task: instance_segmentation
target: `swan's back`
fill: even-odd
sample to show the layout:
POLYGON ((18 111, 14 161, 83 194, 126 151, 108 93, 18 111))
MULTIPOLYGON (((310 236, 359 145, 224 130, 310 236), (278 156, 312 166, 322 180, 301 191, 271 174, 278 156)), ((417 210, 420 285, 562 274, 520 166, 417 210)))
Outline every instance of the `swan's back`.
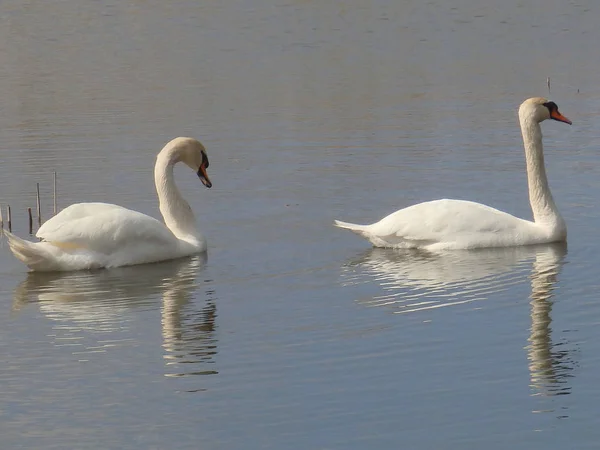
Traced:
POLYGON ((163 223, 145 214, 115 205, 103 204, 79 204, 70 211, 65 210, 64 216, 58 215, 53 220, 49 221, 41 227, 36 236, 57 246, 76 248, 78 247, 105 254, 112 254, 128 252, 137 252, 138 247, 149 248, 154 247, 155 252, 165 252, 164 248, 173 249, 177 248, 177 239, 169 229, 165 227, 163 223))
POLYGON ((127 210, 127 209, 117 205, 98 202, 92 202, 88 203, 80 203, 71 205, 58 213, 47 221, 41 226, 36 234, 36 237, 43 239, 58 232, 63 225, 71 221, 100 214, 104 212, 121 209, 122 210, 127 210))
POLYGON ((534 232, 535 224, 491 207, 470 201, 446 199, 440 199, 411 206, 393 213, 379 221, 364 228, 363 234, 376 246, 389 246, 403 248, 427 248, 432 250, 510 246, 522 244, 521 239, 528 237, 534 232))

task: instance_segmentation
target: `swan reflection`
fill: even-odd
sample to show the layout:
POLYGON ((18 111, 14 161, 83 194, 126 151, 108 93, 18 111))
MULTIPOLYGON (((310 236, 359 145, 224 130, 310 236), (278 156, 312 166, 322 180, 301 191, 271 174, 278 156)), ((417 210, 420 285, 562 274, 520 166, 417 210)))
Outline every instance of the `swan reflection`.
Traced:
POLYGON ((217 351, 215 332, 216 307, 214 293, 210 288, 205 291, 205 299, 201 306, 193 300, 199 287, 198 276, 207 258, 203 255, 174 261, 90 272, 47 273, 39 272, 29 272, 25 280, 15 289, 12 310, 16 313, 30 303, 36 303, 47 318, 57 322, 54 328, 54 344, 58 346, 70 345, 75 347, 73 353, 84 360, 95 352, 104 352, 111 347, 138 344, 133 337, 127 337, 134 320, 139 319, 140 312, 156 309, 156 302, 162 300, 161 314, 162 336, 167 376, 179 376, 216 373, 216 370, 205 370, 206 364, 212 364, 217 351))
POLYGON ((553 293, 557 278, 564 263, 566 248, 552 247, 549 251, 537 253, 530 276, 531 288, 530 302, 531 308, 531 325, 527 348, 531 381, 531 387, 537 395, 549 396, 569 394, 571 387, 567 384, 574 368, 575 364, 566 339, 556 343, 552 342, 551 314, 553 302, 553 293))
POLYGON ((344 284, 355 284, 376 281, 385 292, 381 295, 359 300, 367 306, 385 306, 391 308, 396 313, 406 313, 470 303, 486 299, 489 294, 498 291, 505 290, 508 286, 520 283, 540 247, 514 247, 508 248, 469 250, 438 253, 414 250, 400 250, 376 248, 371 249, 345 266, 343 271, 344 284))
MULTIPOLYGON (((217 352, 217 342, 215 336, 216 305, 212 288, 206 291, 207 299, 205 306, 199 311, 192 301, 193 289, 182 289, 182 283, 167 283, 163 295, 163 301, 161 313, 162 330, 166 364, 174 368, 173 372, 165 374, 168 376, 179 376, 217 374, 216 370, 197 370, 183 371, 183 365, 191 365, 196 368, 198 364, 214 363, 213 357, 217 352)), ((195 278, 191 278, 194 285, 195 278)))
POLYGON ((551 245, 449 252, 442 254, 374 248, 343 267, 344 284, 372 283, 374 279, 385 293, 365 298, 358 301, 367 306, 383 306, 397 313, 409 313, 476 302, 486 299, 491 293, 503 291, 513 284, 522 284, 526 275, 530 281, 531 325, 527 348, 531 386, 535 395, 552 396, 570 393, 571 388, 567 384, 575 364, 565 338, 555 343, 552 338, 551 315, 554 287, 563 264, 567 249, 565 244, 551 244, 551 245))

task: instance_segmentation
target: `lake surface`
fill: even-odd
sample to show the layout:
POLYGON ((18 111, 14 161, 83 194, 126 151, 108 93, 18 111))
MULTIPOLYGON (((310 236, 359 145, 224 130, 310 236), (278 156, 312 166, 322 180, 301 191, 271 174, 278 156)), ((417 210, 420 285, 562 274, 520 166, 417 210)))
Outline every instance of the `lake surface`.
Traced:
POLYGON ((27 237, 27 207, 35 207, 35 184, 40 183, 43 218, 52 215, 52 173, 57 172, 59 209, 78 201, 107 201, 159 217, 152 176, 155 155, 168 140, 179 135, 199 137, 208 149, 213 190, 206 190, 186 167, 176 170, 177 182, 196 213, 210 249, 207 256, 159 264, 88 273, 34 274, 12 257, 4 241, 0 245, 0 423, 3 448, 86 449, 422 449, 597 449, 600 358, 599 239, 600 147, 600 6, 596 2, 446 1, 196 1, 54 2, 8 0, 0 5, 0 205, 12 207, 14 232, 27 237), (366 224, 413 203, 445 197, 478 201, 530 219, 522 144, 516 117, 517 106, 528 96, 548 96, 547 77, 551 79, 551 97, 573 124, 543 123, 546 162, 554 197, 569 226, 568 245, 431 254, 371 249, 366 241, 330 225, 334 218, 366 224))

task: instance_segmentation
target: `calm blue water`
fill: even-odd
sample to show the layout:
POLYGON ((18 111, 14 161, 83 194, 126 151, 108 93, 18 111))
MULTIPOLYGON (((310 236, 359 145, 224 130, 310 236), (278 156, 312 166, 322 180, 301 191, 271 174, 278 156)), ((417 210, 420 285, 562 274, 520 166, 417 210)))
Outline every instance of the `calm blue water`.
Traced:
POLYGON ((186 167, 176 170, 177 182, 196 213, 209 245, 208 257, 106 271, 63 274, 31 274, 0 243, 0 432, 5 448, 216 449, 417 449, 596 448, 600 433, 596 424, 600 366, 600 308, 597 277, 600 182, 599 115, 600 7, 592 2, 438 2, 218 2, 66 2, 4 2, 0 8, 0 207, 12 206, 14 232, 27 237, 27 207, 35 207, 35 183, 40 183, 43 218, 52 214, 52 173, 58 172, 58 208, 80 201, 109 201, 159 217, 151 170, 156 152, 175 135, 199 137, 208 149, 213 190, 206 190, 186 167), (413 203, 444 197, 474 200, 529 219, 524 159, 515 110, 526 97, 548 94, 546 79, 551 78, 551 97, 573 124, 543 123, 546 163, 553 194, 569 228, 568 245, 431 254, 374 249, 356 236, 330 226, 333 218, 366 223, 413 203))

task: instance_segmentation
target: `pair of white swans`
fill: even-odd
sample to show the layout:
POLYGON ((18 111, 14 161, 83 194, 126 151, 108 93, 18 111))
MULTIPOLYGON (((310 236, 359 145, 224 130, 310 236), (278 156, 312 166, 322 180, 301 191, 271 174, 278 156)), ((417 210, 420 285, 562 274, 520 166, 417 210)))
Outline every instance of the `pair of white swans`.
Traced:
MULTIPOLYGON (((34 271, 61 271, 123 266, 167 260, 206 252, 206 240, 197 229, 193 212, 176 187, 173 177, 173 165, 182 161, 196 172, 206 187, 212 186, 206 171, 209 164, 205 149, 199 141, 191 138, 176 138, 167 144, 158 155, 155 168, 155 182, 164 224, 151 217, 116 205, 100 203, 81 203, 70 206, 43 224, 36 235, 42 242, 26 241, 10 233, 6 233, 12 253, 34 271)), ((422 203, 398 211, 371 225, 359 225, 336 221, 335 226, 348 229, 366 238, 376 247, 407 248, 421 248, 430 251, 492 247, 506 247, 564 241, 566 237, 566 226, 552 198, 545 171, 540 123, 548 118, 571 124, 559 111, 556 104, 542 98, 530 98, 520 105, 519 116, 525 150, 530 200, 534 221, 524 220, 485 205, 467 201, 445 199, 422 203)))

